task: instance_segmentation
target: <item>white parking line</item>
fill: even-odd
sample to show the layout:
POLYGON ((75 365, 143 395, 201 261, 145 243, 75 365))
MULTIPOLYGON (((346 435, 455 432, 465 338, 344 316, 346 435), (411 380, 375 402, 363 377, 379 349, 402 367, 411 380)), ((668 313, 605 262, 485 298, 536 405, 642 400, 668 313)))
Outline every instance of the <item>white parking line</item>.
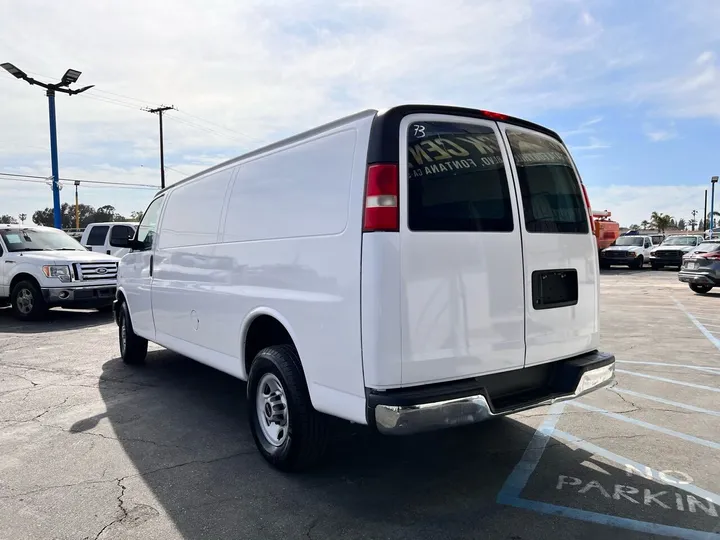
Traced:
POLYGON ((658 366, 667 367, 674 367, 691 369, 699 371, 713 374, 720 375, 720 367, 698 366, 691 365, 685 364, 680 364, 656 362, 638 361, 616 360, 616 364, 619 363, 631 364, 646 365, 658 366))
POLYGON ((687 382, 670 379, 636 372, 619 369, 615 369, 616 373, 621 373, 646 378, 663 382, 705 390, 720 393, 720 388, 711 387, 687 382))
POLYGON ((662 398, 616 387, 611 390, 620 394, 629 395, 677 407, 701 413, 720 417, 720 411, 716 411, 702 408, 687 404, 669 400, 662 398))
POLYGON ((696 317, 691 314, 677 299, 673 298, 673 300, 676 304, 705 336, 719 351, 720 349, 720 340, 711 333, 703 324, 698 321, 696 317))
POLYGON ((718 443, 666 428, 619 414, 615 413, 577 401, 571 401, 567 404, 583 409, 599 413, 614 419, 640 426, 647 429, 668 435, 716 450, 720 450, 720 443, 718 443))

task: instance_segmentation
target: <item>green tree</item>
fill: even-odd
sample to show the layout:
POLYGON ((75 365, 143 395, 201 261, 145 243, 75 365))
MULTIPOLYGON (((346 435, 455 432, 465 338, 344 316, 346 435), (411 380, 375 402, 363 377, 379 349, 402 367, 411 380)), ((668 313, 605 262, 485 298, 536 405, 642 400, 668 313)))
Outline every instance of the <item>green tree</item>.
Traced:
POLYGON ((0 215, 0 224, 16 224, 18 223, 16 219, 13 216, 9 215, 0 215))
POLYGON ((636 224, 631 224, 629 227, 630 230, 639 230, 640 228, 640 226, 636 224))
POLYGON ((130 221, 137 221, 137 222, 141 221, 144 214, 144 211, 140 210, 142 211, 132 211, 130 215, 130 221))
MULTIPOLYGON (((106 205, 96 209, 92 206, 79 203, 78 208, 80 227, 84 228, 91 223, 98 222, 121 221, 126 221, 127 219, 116 211, 112 205, 106 205)), ((75 206, 64 202, 61 206, 62 228, 75 228, 75 206)), ((43 210, 39 210, 33 213, 32 220, 37 225, 54 226, 54 217, 52 208, 46 208, 43 210)))
POLYGON ((644 230, 649 228, 650 224, 648 220, 643 220, 640 224, 641 228, 644 230))
POLYGON ((677 227, 681 230, 685 230, 687 227, 687 225, 684 219, 680 218, 677 223, 677 227))
POLYGON ((666 229, 670 227, 673 220, 672 216, 663 213, 653 212, 651 216, 651 222, 652 226, 656 228, 661 234, 665 233, 666 229))

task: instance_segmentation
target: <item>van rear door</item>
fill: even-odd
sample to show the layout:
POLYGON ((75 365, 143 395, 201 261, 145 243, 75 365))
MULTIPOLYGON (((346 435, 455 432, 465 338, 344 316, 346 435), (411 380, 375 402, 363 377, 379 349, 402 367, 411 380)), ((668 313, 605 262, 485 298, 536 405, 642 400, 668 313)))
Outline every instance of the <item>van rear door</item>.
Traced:
POLYGON ((559 140, 543 133, 517 126, 501 123, 500 127, 511 154, 513 175, 519 187, 521 212, 524 219, 521 227, 524 258, 526 341, 526 367, 573 356, 596 349, 598 345, 599 335, 598 263, 596 246, 589 222, 589 210, 576 169, 566 148, 559 140))
POLYGON ((497 122, 461 116, 419 113, 404 116, 399 129, 401 302, 402 326, 402 385, 409 385, 465 378, 523 367, 525 350, 523 267, 519 212, 508 156, 497 122))

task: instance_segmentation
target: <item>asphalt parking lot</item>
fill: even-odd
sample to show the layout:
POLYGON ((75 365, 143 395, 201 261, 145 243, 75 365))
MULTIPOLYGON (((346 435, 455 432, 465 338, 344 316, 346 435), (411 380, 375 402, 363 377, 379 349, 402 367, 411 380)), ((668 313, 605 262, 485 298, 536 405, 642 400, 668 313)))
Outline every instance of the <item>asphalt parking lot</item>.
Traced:
POLYGON ((284 475, 269 468, 256 452, 247 426, 244 383, 156 347, 145 367, 129 368, 118 357, 116 329, 110 316, 91 312, 54 311, 47 322, 21 325, 0 309, 0 540, 37 539, 365 539, 476 538, 481 539, 660 538, 720 538, 720 293, 698 296, 677 281, 676 273, 617 269, 602 274, 602 349, 617 353, 617 385, 571 403, 545 408, 471 427, 407 438, 375 437, 362 428, 339 424, 326 466, 308 475, 284 475))

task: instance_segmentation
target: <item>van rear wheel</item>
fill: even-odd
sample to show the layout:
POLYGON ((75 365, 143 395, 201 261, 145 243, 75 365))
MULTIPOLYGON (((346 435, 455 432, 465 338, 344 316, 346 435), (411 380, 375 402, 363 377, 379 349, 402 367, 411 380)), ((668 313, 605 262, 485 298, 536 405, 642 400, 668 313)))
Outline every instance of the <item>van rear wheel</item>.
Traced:
POLYGON ((147 353, 148 345, 148 341, 134 333, 127 303, 123 302, 120 307, 118 317, 118 326, 119 342, 121 357, 124 363, 134 365, 140 364, 144 363, 147 353))
POLYGON ((254 359, 249 373, 247 390, 249 423, 257 447, 264 459, 279 470, 293 472, 307 469, 317 464, 325 454, 327 443, 326 419, 313 408, 297 352, 292 345, 269 346, 259 352, 254 359))

